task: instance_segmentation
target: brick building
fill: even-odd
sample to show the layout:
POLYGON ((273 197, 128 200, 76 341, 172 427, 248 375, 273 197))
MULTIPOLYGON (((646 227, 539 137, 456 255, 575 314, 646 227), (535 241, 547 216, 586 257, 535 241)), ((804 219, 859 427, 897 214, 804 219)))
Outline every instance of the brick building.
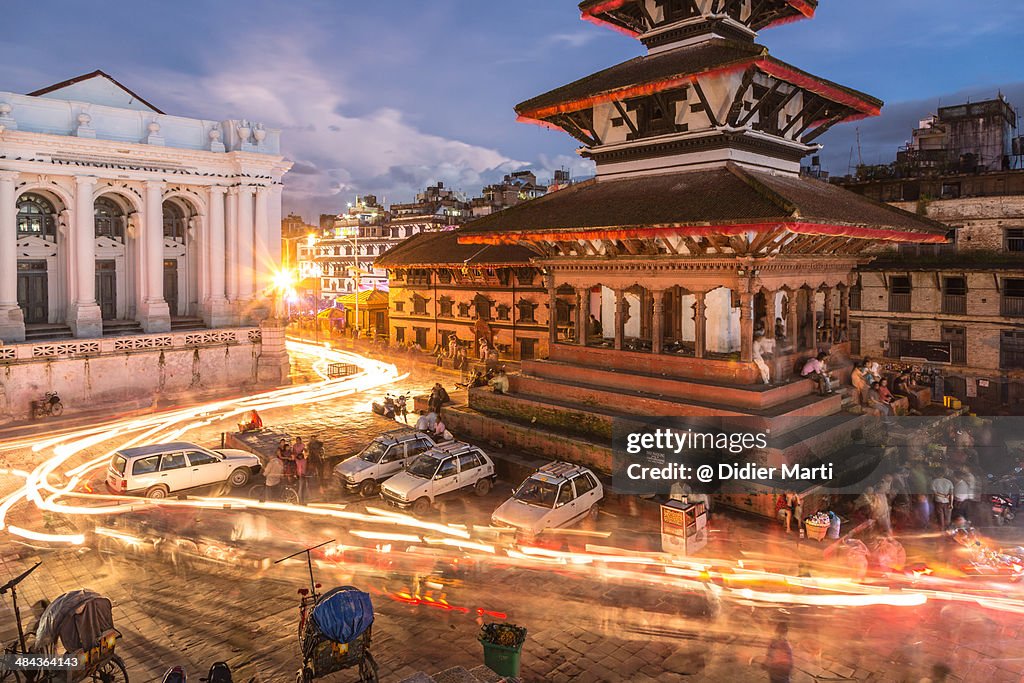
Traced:
POLYGON ((497 347, 506 358, 527 359, 547 355, 548 325, 547 295, 542 275, 530 262, 533 253, 526 248, 506 245, 488 246, 458 244, 456 231, 420 232, 377 259, 375 266, 387 269, 390 277, 390 341, 395 344, 415 343, 429 352, 437 344, 447 345, 451 335, 457 335, 467 348, 472 340, 476 349, 481 336, 497 347))
POLYGON ((945 367, 945 391, 984 411, 1001 407, 1016 412, 1024 411, 1024 170, 1020 170, 1019 144, 1012 139, 1016 117, 1003 99, 943 108, 914 131, 914 139, 890 166, 862 168, 859 177, 839 180, 846 188, 949 225, 949 244, 880 246, 875 260, 859 269, 859 281, 852 291, 851 336, 854 353, 884 357, 894 366, 914 365, 922 349, 931 347, 945 367), (969 129, 963 119, 971 114, 969 129))

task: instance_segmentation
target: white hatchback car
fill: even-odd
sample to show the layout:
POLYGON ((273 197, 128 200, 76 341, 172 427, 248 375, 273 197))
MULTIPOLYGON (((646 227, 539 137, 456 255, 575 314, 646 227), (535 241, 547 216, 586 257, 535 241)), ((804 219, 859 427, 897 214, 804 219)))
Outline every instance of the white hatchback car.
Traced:
POLYGON ((507 501, 495 510, 492 516, 492 525, 516 528, 534 536, 547 528, 561 528, 570 526, 585 518, 596 519, 600 502, 603 498, 603 487, 595 475, 588 468, 565 462, 553 462, 545 465, 526 479, 507 501))
POLYGON ((226 483, 236 487, 244 486, 260 470, 261 460, 249 452, 233 449, 210 450, 189 442, 175 442, 123 449, 115 453, 108 468, 106 482, 108 489, 117 494, 134 495, 144 495, 150 498, 165 498, 169 495, 200 487, 226 483))
POLYGON ((398 473, 416 457, 437 444, 427 433, 407 428, 387 432, 377 437, 359 453, 344 460, 335 467, 334 474, 341 487, 351 492, 358 492, 365 497, 377 494, 381 483, 398 473))
POLYGON ((441 496, 471 489, 479 496, 486 496, 491 490, 495 477, 494 462, 479 448, 466 443, 453 441, 439 445, 425 452, 414 460, 405 470, 395 475, 381 486, 381 497, 389 504, 402 509, 410 509, 416 514, 423 514, 429 511, 436 499, 441 496))

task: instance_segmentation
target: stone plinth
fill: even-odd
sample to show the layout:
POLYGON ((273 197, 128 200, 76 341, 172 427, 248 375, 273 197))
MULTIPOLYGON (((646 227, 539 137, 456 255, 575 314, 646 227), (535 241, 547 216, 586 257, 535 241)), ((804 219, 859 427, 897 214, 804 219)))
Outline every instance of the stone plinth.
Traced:
POLYGON ((258 381, 263 384, 276 385, 289 383, 290 363, 286 348, 285 322, 281 320, 274 318, 265 320, 260 323, 262 342, 262 347, 258 362, 258 381))

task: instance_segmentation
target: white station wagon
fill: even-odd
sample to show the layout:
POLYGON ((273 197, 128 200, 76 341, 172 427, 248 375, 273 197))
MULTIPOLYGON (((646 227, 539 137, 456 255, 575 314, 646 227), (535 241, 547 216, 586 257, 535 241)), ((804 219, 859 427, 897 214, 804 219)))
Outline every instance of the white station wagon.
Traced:
POLYGON ((106 482, 108 489, 117 494, 132 495, 144 495, 150 498, 164 498, 170 495, 196 488, 224 483, 237 487, 243 486, 260 470, 261 460, 249 452, 233 449, 210 450, 189 442, 175 442, 122 449, 114 454, 108 468, 106 482))
POLYGON ((377 437, 359 453, 339 463, 334 470, 335 477, 341 486, 351 492, 357 492, 366 497, 377 494, 381 483, 400 472, 420 454, 436 445, 435 441, 428 433, 406 428, 387 432, 377 437))
POLYGON ((453 441, 436 446, 416 458, 406 469, 387 480, 381 487, 381 497, 390 505, 404 509, 410 509, 416 514, 423 514, 430 510, 434 502, 438 497, 472 489, 478 496, 486 496, 491 489, 495 478, 494 462, 479 448, 466 443, 453 441))
POLYGON ((587 468, 566 462, 552 462, 543 466, 523 482, 508 500, 494 511, 491 522, 495 526, 514 527, 534 536, 547 528, 561 528, 570 526, 586 518, 597 519, 599 503, 603 498, 603 487, 594 474, 587 468))

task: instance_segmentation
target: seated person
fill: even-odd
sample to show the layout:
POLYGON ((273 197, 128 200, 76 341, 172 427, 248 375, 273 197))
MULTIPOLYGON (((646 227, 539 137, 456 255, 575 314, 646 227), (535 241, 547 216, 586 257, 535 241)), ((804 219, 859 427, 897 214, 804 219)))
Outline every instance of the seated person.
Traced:
POLYGON ((819 352, 817 356, 808 360, 804 365, 801 371, 801 376, 812 380, 816 382, 820 395, 827 395, 832 393, 831 380, 825 362, 828 355, 824 352, 819 352))
POLYGON ((867 401, 867 395, 871 385, 870 376, 863 361, 855 366, 851 374, 851 383, 856 392, 856 398, 859 404, 864 405, 867 401))
POLYGON ((886 402, 882 398, 880 390, 880 383, 876 381, 872 383, 867 396, 867 407, 878 412, 880 416, 885 417, 892 415, 892 407, 886 402))
POLYGON ((420 431, 433 431, 434 428, 438 421, 438 415, 433 412, 429 412, 420 410, 420 416, 416 423, 415 428, 420 431))
POLYGON ((503 367, 501 368, 497 374, 489 383, 492 387, 495 394, 507 394, 509 390, 509 380, 503 367))
POLYGON ((263 429, 263 421, 256 410, 251 410, 245 421, 238 423, 239 432, 255 431, 263 429))

